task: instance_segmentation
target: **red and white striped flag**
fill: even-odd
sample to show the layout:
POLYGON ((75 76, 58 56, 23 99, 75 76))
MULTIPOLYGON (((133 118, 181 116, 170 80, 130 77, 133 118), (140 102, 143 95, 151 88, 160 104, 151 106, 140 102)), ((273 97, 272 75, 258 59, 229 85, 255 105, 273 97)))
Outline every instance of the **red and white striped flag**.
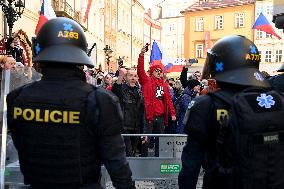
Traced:
POLYGON ((53 18, 56 18, 56 15, 51 5, 51 1, 49 0, 42 0, 41 10, 40 15, 37 26, 36 25, 35 34, 37 35, 42 26, 49 20, 53 18))
POLYGON ((89 14, 90 9, 92 2, 92 0, 88 0, 88 2, 86 10, 84 16, 83 22, 86 22, 87 19, 89 14))

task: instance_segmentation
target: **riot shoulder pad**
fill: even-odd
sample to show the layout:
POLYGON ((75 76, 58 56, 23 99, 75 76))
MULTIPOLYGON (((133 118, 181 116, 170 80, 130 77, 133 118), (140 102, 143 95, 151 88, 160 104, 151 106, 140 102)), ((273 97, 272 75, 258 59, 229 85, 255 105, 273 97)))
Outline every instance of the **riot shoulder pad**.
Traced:
POLYGON ((113 94, 113 93, 108 91, 104 89, 98 88, 96 92, 96 97, 98 105, 100 112, 100 116, 99 120, 100 130, 102 135, 113 135, 120 134, 122 130, 122 124, 123 116, 118 97, 113 94))
POLYGON ((183 122, 185 126, 185 133, 190 134, 204 138, 205 135, 207 135, 207 130, 208 123, 210 123, 211 116, 214 116, 213 108, 213 102, 210 96, 206 95, 202 95, 194 99, 189 103, 188 108, 186 112, 185 117, 183 122))

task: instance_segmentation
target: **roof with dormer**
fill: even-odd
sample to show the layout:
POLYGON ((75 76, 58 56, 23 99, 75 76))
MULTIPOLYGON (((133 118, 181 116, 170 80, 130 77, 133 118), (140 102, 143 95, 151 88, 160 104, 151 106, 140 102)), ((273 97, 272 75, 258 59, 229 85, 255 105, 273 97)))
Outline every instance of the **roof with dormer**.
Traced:
POLYGON ((255 0, 199 0, 199 1, 195 3, 184 10, 180 12, 183 13, 181 14, 188 12, 193 12, 207 10, 223 8, 231 7, 240 6, 251 4, 254 4, 255 2, 255 0))

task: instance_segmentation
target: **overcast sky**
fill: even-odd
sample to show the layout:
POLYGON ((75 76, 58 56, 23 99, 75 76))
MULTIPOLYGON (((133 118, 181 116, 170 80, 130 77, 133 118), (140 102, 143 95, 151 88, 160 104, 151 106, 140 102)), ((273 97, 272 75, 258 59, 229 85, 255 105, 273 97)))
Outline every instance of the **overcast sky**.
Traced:
POLYGON ((140 1, 143 5, 145 9, 150 8, 156 3, 163 1, 161 0, 140 0, 140 1))
POLYGON ((153 6, 153 0, 140 0, 140 1, 143 5, 145 9, 149 8, 153 6))

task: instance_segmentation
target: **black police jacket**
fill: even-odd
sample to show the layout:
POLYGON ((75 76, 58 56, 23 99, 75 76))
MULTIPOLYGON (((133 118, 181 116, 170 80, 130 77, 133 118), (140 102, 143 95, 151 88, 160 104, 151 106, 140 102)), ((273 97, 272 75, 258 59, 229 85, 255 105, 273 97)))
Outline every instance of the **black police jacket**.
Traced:
POLYGON ((283 94, 284 94, 284 74, 280 74, 269 78, 268 81, 275 90, 283 94))
POLYGON ((134 130, 138 133, 143 131, 142 130, 144 123, 145 118, 144 107, 144 102, 143 97, 141 91, 138 87, 131 87, 126 84, 117 84, 115 83, 112 88, 112 92, 118 96, 119 98, 124 118, 123 126, 124 130, 134 130))
MULTIPOLYGON (((194 99, 189 105, 184 122, 186 122, 185 128, 184 132, 188 135, 187 143, 184 148, 182 154, 182 169, 179 176, 178 180, 180 189, 196 189, 196 186, 201 166, 206 170, 203 180, 203 189, 226 189, 221 187, 223 178, 214 178, 214 174, 207 175, 214 168, 216 156, 216 143, 218 132, 218 128, 219 124, 217 121, 216 109, 226 109, 225 104, 219 101, 213 101, 213 98, 208 95, 203 95, 205 96, 200 96, 194 99)), ((230 91, 232 95, 236 92, 230 91)))
POLYGON ((123 140, 120 134, 122 125, 122 118, 118 98, 103 89, 95 89, 90 85, 86 83, 84 73, 75 67, 73 68, 45 68, 43 71, 43 76, 42 80, 22 87, 10 93, 7 98, 8 110, 8 126, 19 155, 20 167, 26 181, 35 189, 55 188, 62 189, 76 189, 90 184, 99 183, 100 179, 100 172, 101 164, 104 164, 110 174, 114 187, 122 189, 135 188, 131 178, 132 174, 125 156, 125 148, 123 140))

